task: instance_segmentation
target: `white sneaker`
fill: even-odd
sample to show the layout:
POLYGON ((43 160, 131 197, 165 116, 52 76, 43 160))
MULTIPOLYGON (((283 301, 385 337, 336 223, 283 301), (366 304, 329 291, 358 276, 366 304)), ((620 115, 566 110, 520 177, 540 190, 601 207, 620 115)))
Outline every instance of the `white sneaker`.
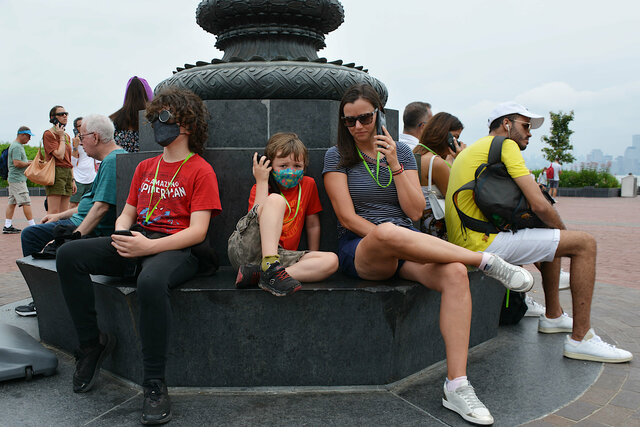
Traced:
POLYGON ((542 333, 571 333, 573 328, 573 319, 564 312, 560 317, 552 319, 548 318, 545 314, 540 315, 539 322, 538 331, 542 333))
POLYGON ((483 425, 490 425, 494 423, 494 419, 487 408, 477 397, 473 388, 466 379, 453 392, 448 391, 445 382, 444 389, 444 396, 442 400, 443 406, 459 414, 464 419, 472 423, 483 425))
POLYGON ((570 273, 566 271, 562 270, 561 270, 560 274, 559 285, 559 290, 565 290, 570 288, 570 273))
POLYGON ((491 258, 487 263, 482 271, 487 275, 498 280, 508 289, 519 292, 527 292, 533 287, 534 281, 533 276, 526 269, 510 264, 495 254, 490 254, 491 258))
POLYGON ((545 306, 538 303, 530 297, 526 295, 525 302, 527 306, 527 310, 524 315, 526 317, 539 317, 545 314, 546 310, 545 306))
POLYGON ((632 353, 625 350, 616 348, 616 346, 604 342, 600 337, 596 335, 593 329, 590 329, 582 340, 577 345, 567 336, 564 343, 564 348, 563 355, 568 358, 600 362, 617 363, 630 361, 633 357, 632 353))

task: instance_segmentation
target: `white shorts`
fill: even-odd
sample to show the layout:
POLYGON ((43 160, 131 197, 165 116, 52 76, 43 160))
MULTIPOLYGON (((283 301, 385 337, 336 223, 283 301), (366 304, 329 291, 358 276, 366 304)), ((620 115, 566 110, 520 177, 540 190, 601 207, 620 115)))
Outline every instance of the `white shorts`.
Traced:
POLYGON ((520 230, 516 233, 506 232, 500 232, 485 251, 499 256, 511 264, 519 265, 532 264, 536 262, 548 262, 553 261, 560 239, 560 229, 533 228, 520 230))

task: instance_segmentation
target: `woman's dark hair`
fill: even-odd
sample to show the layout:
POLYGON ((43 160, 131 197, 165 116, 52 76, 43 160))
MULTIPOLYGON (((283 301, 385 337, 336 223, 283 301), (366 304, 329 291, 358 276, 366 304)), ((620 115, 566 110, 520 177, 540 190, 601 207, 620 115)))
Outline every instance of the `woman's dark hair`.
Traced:
MULTIPOLYGON (((445 112, 440 112, 433 116, 426 124, 419 140, 419 143, 429 148, 442 157, 446 157, 449 152, 447 143, 448 139, 448 133, 457 130, 462 130, 464 126, 457 117, 445 112)), ((413 149, 414 153, 423 155, 430 152, 419 144, 413 149)))
POLYGON ((139 123, 138 112, 145 109, 148 101, 147 93, 143 84, 138 77, 133 77, 126 91, 124 104, 121 109, 109 116, 114 123, 116 130, 127 130, 132 129, 137 131, 139 127, 139 123))
POLYGON ((186 129, 190 132, 188 145, 191 151, 198 154, 203 154, 206 141, 208 137, 208 124, 209 114, 202 100, 192 92, 188 90, 175 87, 168 87, 154 97, 153 101, 147 106, 145 116, 149 122, 155 121, 162 110, 168 109, 175 118, 176 122, 186 129))
POLYGON ((52 107, 49 113, 49 118, 52 119, 55 115, 57 109, 60 108, 64 108, 60 105, 54 105, 56 106, 52 107))
POLYGON ((356 164, 360 161, 355 142, 349 130, 345 125, 342 119, 344 115, 344 107, 346 104, 353 103, 361 98, 369 102, 375 108, 384 113, 384 108, 379 95, 373 87, 367 84, 356 84, 347 89, 342 98, 339 109, 338 126, 338 138, 337 147, 341 157, 340 167, 350 167, 356 164))

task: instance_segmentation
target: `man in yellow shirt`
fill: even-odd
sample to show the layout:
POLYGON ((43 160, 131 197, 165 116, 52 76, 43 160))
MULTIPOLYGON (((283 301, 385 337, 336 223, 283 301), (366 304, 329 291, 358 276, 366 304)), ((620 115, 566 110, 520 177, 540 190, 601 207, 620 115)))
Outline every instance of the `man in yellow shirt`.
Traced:
MULTIPOLYGON (((489 136, 482 138, 461 152, 456 158, 451 170, 446 200, 445 216, 449 241, 475 251, 484 251, 498 255, 508 262, 521 265, 540 262, 547 313, 540 315, 539 331, 545 333, 569 332, 564 343, 564 356, 576 359, 616 363, 632 360, 632 354, 602 341, 590 327, 590 310, 595 280, 596 248, 595 238, 586 232, 567 230, 558 213, 546 199, 529 173, 521 153, 527 146, 531 135, 530 130, 539 128, 545 120, 541 115, 534 114, 513 101, 497 105, 488 118, 489 136), (475 171, 482 164, 487 162, 489 149, 494 136, 504 136, 501 159, 511 177, 523 193, 532 211, 550 228, 533 228, 510 232, 483 233, 464 227, 453 203, 452 196, 455 191, 475 178, 475 171), (574 320, 564 313, 560 304, 558 287, 561 257, 569 257, 571 261, 570 281, 574 320)), ((457 203, 461 211, 472 218, 487 221, 475 202, 471 191, 462 191, 458 194, 457 203)))

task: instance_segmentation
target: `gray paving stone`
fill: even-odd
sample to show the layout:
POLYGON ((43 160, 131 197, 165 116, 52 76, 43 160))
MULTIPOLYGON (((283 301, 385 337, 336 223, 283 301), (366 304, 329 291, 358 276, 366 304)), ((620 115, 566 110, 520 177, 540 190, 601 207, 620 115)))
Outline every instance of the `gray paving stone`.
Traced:
POLYGON ((575 422, 566 418, 559 416, 555 414, 552 414, 544 418, 544 421, 550 424, 550 425, 564 427, 568 426, 572 426, 576 423, 575 422))
POLYGON ((628 390, 640 393, 640 379, 627 379, 623 385, 622 388, 624 390, 628 390))
POLYGON ((587 390, 581 398, 581 399, 599 406, 603 406, 609 402, 616 394, 616 391, 593 386, 587 390))
POLYGON ((607 425, 615 426, 619 425, 629 418, 633 412, 633 411, 629 409, 611 405, 607 405, 590 416, 586 419, 593 421, 601 423, 607 425))
POLYGON ((589 416, 599 409, 599 406, 593 404, 582 400, 578 400, 563 408, 555 412, 555 414, 575 421, 579 421, 589 416))
POLYGON ((626 390, 622 390, 611 400, 610 404, 613 405, 634 410, 640 408, 640 393, 626 390))

